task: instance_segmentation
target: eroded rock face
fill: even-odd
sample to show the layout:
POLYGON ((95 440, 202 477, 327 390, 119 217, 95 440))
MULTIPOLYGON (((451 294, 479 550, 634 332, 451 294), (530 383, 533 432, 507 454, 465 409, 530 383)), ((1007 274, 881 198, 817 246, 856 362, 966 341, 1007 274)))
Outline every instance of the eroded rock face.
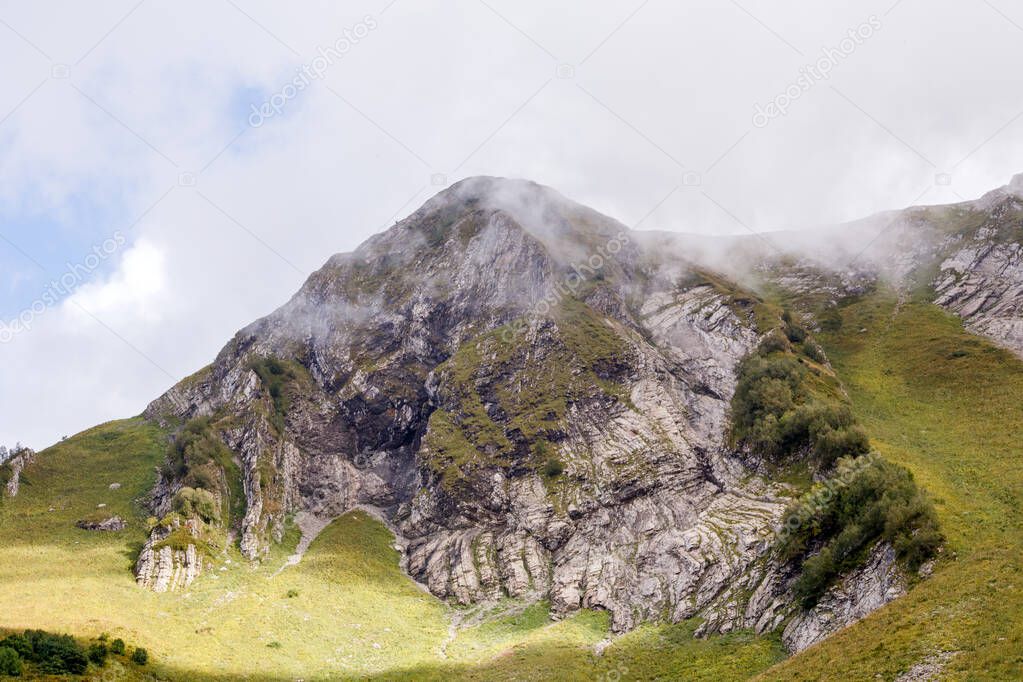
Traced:
POLYGON ((993 229, 980 229, 975 236, 941 264, 941 273, 935 281, 936 303, 960 316, 968 329, 989 338, 1023 356, 1023 245, 1017 242, 999 243, 993 240, 993 229))
MULTIPOLYGON (((549 598, 557 614, 590 607, 607 609, 618 632, 647 619, 705 617, 707 633, 748 627, 763 632, 777 627, 792 610, 786 570, 773 562, 774 531, 789 500, 787 487, 765 479, 726 448, 727 407, 735 388, 737 363, 761 340, 750 295, 694 275, 693 270, 643 248, 622 225, 533 184, 475 178, 444 192, 403 222, 349 254, 333 257, 284 308, 240 332, 209 369, 175 387, 146 411, 155 420, 211 418, 240 467, 247 502, 238 537, 245 556, 258 559, 280 535, 285 516, 299 511, 330 519, 362 505, 379 509, 401 538, 408 573, 439 597, 469 604, 508 595, 529 599, 549 598), (278 406, 252 367, 257 358, 278 358, 302 367, 285 392, 290 400, 278 426, 271 417, 278 406)), ((138 562, 139 583, 160 590, 188 584, 202 567, 192 551, 169 551, 156 532, 138 562)), ((166 512, 177 482, 163 479, 154 496, 156 510, 166 512)))
POLYGON ((203 568, 203 560, 194 544, 189 544, 182 548, 167 542, 174 529, 160 528, 155 530, 141 552, 135 567, 136 582, 140 586, 160 593, 188 587, 201 573, 203 568))
POLYGON ((879 543, 872 551, 869 559, 864 566, 843 578, 840 583, 829 589, 813 609, 798 614, 786 627, 783 633, 783 642, 790 651, 799 652, 824 639, 835 632, 857 621, 906 592, 906 580, 896 563, 896 553, 888 543, 879 543))
POLYGON ((21 476, 23 469, 34 461, 35 452, 28 448, 23 448, 5 462, 4 465, 8 470, 8 477, 4 491, 8 497, 16 497, 20 489, 21 476))

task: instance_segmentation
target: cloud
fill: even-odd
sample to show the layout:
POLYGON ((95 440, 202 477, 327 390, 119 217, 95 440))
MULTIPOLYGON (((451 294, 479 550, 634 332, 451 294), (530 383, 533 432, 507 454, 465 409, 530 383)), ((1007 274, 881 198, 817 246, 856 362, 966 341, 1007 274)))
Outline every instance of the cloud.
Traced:
POLYGON ((0 347, 0 442, 24 441, 38 447, 99 421, 139 413, 150 399, 210 360, 232 333, 287 301, 311 271, 411 212, 445 184, 476 174, 531 178, 635 227, 715 234, 829 224, 908 204, 949 202, 982 194, 1022 170, 1023 131, 1019 29, 982 3, 899 3, 829 1, 809 6, 776 1, 659 3, 581 2, 434 0, 273 3, 266 0, 162 3, 121 0, 94 5, 69 2, 7 4, 0 12, 0 57, 7 66, 0 94, 0 230, 0 257, 5 305, 15 311, 36 299, 67 262, 81 262, 91 245, 121 230, 127 244, 40 318, 31 331, 0 347), (752 125, 756 105, 777 96, 822 47, 835 44, 874 14, 883 27, 763 130, 752 125), (248 114, 369 15, 377 26, 261 127, 248 127, 248 114), (951 173, 951 185, 934 184, 938 173, 951 173))

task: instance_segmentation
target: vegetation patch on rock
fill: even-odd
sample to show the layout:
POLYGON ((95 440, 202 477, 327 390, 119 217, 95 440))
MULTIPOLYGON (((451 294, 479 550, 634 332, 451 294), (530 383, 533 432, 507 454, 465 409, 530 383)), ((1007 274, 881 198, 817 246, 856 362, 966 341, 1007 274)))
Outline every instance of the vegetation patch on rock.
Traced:
POLYGON ((732 401, 732 441, 775 466, 807 462, 822 480, 786 511, 777 548, 783 560, 797 563, 800 573, 792 587, 803 608, 812 608, 836 578, 861 565, 877 540, 891 542, 904 566, 913 573, 934 554, 943 540, 931 502, 917 486, 910 472, 872 453, 869 440, 845 400, 838 398, 822 350, 788 310, 782 314, 779 326, 767 334, 756 351, 739 363, 737 388, 732 401))

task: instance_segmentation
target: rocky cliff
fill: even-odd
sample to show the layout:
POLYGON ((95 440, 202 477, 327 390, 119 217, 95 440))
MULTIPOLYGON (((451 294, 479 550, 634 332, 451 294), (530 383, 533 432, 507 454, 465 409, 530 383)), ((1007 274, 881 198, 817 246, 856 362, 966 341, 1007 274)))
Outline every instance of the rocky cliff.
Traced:
POLYGON ((10 497, 16 497, 20 489, 22 471, 35 459, 35 452, 29 448, 20 447, 14 450, 6 461, 0 462, 0 498, 5 494, 10 497))
MULTIPOLYGON (((151 503, 160 521, 135 568, 140 584, 159 590, 185 586, 199 575, 203 543, 236 534, 244 555, 256 561, 282 536, 287 518, 301 511, 329 519, 363 504, 378 508, 403 537, 406 570, 438 597, 468 604, 506 596, 550 600, 557 614, 590 607, 608 610, 618 632, 649 619, 705 618, 704 632, 749 628, 770 632, 797 610, 790 591, 795 565, 776 558, 776 531, 795 491, 726 441, 737 366, 778 322, 777 313, 751 291, 637 239, 625 226, 532 183, 475 177, 438 195, 410 217, 350 253, 333 257, 286 306, 238 333, 210 367, 183 382, 148 407, 147 417, 180 430, 151 503)), ((897 590, 870 587, 870 603, 863 602, 856 575, 830 590, 812 624, 790 625, 792 646, 801 649, 898 594, 897 590)))

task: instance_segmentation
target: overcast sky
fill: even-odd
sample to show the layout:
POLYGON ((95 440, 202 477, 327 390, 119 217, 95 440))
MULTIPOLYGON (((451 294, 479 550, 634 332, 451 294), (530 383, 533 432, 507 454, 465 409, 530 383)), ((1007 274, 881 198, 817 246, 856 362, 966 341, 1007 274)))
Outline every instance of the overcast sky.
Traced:
POLYGON ((465 176, 483 174, 531 178, 641 229, 725 233, 819 226, 911 204, 955 202, 1004 184, 1023 167, 1023 7, 1009 0, 693 1, 404 0, 277 2, 249 0, 1 1, 0 9, 0 443, 42 446, 101 421, 134 415, 177 380, 207 364, 237 329, 281 304, 333 253, 347 250, 411 212, 437 190, 465 176))

